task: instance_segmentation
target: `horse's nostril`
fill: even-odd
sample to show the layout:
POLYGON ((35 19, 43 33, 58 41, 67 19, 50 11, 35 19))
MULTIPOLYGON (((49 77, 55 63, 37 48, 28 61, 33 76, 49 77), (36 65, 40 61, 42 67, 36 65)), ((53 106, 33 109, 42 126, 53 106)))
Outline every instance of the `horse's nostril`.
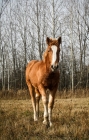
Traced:
POLYGON ((54 69, 57 69, 58 67, 59 66, 54 66, 54 69))
POLYGON ((51 65, 51 68, 53 68, 53 65, 51 65))
POLYGON ((58 68, 59 68, 58 64, 57 67, 58 68))
POLYGON ((59 66, 58 65, 54 66, 56 65, 51 65, 51 68, 54 70, 58 69, 59 66))

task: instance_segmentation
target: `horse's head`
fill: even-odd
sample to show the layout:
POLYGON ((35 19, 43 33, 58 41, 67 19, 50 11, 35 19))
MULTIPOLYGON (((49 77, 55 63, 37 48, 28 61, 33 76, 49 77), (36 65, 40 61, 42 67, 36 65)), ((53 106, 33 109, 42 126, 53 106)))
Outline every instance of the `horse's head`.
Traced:
POLYGON ((52 39, 48 37, 47 37, 46 41, 48 46, 46 52, 45 53, 45 57, 46 55, 49 63, 50 63, 52 71, 54 71, 58 69, 59 65, 59 59, 60 47, 61 41, 61 37, 60 37, 57 39, 52 39))

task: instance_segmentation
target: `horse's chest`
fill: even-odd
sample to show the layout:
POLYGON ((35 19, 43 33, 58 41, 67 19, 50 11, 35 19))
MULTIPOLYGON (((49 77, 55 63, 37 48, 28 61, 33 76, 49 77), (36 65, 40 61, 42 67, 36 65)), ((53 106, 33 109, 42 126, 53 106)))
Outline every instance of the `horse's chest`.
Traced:
POLYGON ((45 76, 42 82, 42 83, 44 86, 45 87, 51 89, 58 84, 59 78, 59 74, 57 73, 52 73, 50 74, 45 76))

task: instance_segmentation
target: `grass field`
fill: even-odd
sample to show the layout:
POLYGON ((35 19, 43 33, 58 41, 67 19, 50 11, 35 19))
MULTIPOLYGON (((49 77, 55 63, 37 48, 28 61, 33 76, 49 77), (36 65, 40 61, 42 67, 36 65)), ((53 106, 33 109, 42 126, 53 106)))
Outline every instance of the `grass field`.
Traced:
POLYGON ((30 98, 29 100, 5 100, 1 99, 0 102, 0 140, 89 140, 89 97, 85 98, 78 98, 60 99, 57 97, 56 96, 53 112, 53 126, 48 128, 44 127, 46 126, 42 124, 43 118, 43 105, 41 100, 40 103, 40 115, 39 120, 38 122, 34 122, 33 119, 33 111, 31 102, 30 98))

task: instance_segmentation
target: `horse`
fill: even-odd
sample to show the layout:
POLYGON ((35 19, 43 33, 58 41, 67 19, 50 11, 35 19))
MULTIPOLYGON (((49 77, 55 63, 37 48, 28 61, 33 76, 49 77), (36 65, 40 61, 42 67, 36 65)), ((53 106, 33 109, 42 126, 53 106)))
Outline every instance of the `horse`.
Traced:
POLYGON ((52 111, 54 104, 55 95, 57 91, 59 80, 60 73, 59 72, 59 59, 60 51, 61 37, 57 38, 59 39, 51 38, 47 37, 46 39, 47 47, 44 53, 43 54, 42 60, 32 60, 27 64, 26 71, 26 81, 30 94, 32 102, 32 104, 34 112, 34 121, 38 121, 39 115, 39 105, 40 97, 42 97, 43 107, 44 105, 44 119, 43 124, 45 124, 51 126, 52 126, 52 111), (46 92, 49 90, 51 92, 46 92))

